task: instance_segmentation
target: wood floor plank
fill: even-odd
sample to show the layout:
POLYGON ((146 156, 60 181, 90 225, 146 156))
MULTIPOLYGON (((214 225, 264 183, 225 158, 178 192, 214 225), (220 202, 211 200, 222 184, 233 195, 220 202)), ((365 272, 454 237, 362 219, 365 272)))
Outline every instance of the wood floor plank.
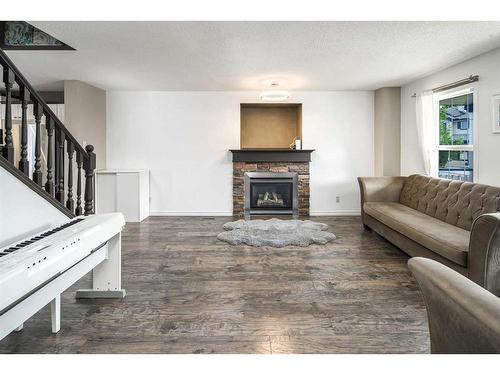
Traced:
POLYGON ((62 295, 62 330, 56 335, 50 334, 50 311, 45 307, 26 323, 23 332, 14 332, 0 342, 0 353, 297 353, 429 353, 429 340, 425 307, 417 286, 406 265, 408 257, 375 233, 364 231, 358 217, 318 217, 311 220, 327 223, 338 239, 324 246, 273 248, 269 247, 231 246, 216 239, 224 223, 233 219, 225 217, 150 217, 141 223, 127 224, 123 234, 123 283, 128 295, 124 300, 74 300, 75 289, 90 286, 90 277, 86 276, 62 295))

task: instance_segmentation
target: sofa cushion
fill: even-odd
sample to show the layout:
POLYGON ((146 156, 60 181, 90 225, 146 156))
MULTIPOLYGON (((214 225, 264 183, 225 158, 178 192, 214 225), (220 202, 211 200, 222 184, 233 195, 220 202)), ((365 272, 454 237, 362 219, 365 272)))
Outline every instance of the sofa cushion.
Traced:
POLYGON ((474 220, 480 215, 488 213, 494 213, 499 210, 500 198, 500 188, 491 186, 468 182, 458 181, 436 178, 420 175, 410 175, 405 181, 400 196, 400 203, 445 222, 461 228, 470 231, 474 220))
POLYGON ((366 202, 363 206, 364 212, 405 236, 453 262, 465 267, 467 266, 467 257, 469 244, 470 232, 437 219, 402 204, 395 202, 366 202))

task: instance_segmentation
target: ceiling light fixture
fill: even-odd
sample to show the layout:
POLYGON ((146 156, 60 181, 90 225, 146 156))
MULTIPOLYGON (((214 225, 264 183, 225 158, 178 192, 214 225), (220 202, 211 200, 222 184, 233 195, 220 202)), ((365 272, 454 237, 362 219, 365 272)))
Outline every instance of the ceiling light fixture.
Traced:
MULTIPOLYGON (((279 90, 268 90, 266 91, 265 91, 260 94, 260 98, 262 101, 279 102, 284 101, 290 98, 291 94, 287 91, 279 90)), ((268 83, 268 87, 270 87, 274 89, 276 89, 280 86, 280 82, 276 80, 274 81, 269 81, 268 83)))
POLYGON ((260 99, 263 101, 277 102, 284 101, 290 98, 291 94, 287 91, 271 90, 267 91, 265 91, 260 94, 260 99))

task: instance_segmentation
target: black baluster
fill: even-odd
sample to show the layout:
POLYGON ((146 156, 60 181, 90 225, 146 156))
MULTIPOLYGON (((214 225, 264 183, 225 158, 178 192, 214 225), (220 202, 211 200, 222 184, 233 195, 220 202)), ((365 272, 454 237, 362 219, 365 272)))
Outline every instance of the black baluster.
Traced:
POLYGON ((64 152, 65 134, 61 129, 57 129, 56 134, 56 139, 57 145, 56 143, 57 167, 57 172, 56 189, 55 198, 62 204, 64 204, 64 152))
POLYGON ((93 152, 94 148, 92 145, 87 145, 85 149, 87 153, 87 157, 84 161, 85 179, 85 195, 84 214, 87 215, 94 213, 94 171, 96 167, 96 157, 93 152))
POLYGON ((54 189, 54 178, 53 174, 54 158, 54 150, 55 146, 54 133, 54 123, 51 117, 46 114, 46 128, 48 137, 47 152, 47 178, 46 182, 45 187, 46 192, 53 197, 55 192, 54 189))
POLYGON ((35 159, 33 175, 33 181, 42 187, 41 157, 41 118, 43 114, 43 108, 40 103, 34 102, 34 113, 36 130, 35 147, 35 159))
POLYGON ((15 78, 13 71, 8 68, 4 68, 3 76, 5 87, 5 135, 3 149, 3 155, 6 159, 12 163, 14 163, 14 151, 12 133, 12 120, 11 103, 12 105, 11 92, 15 78))
POLYGON ((25 174, 29 177, 29 162, 27 158, 28 154, 27 148, 28 138, 27 112, 28 103, 30 98, 30 94, 26 87, 22 86, 20 90, 22 114, 21 131, 21 158, 19 162, 19 169, 25 174))
POLYGON ((74 212, 73 188, 73 161, 74 147, 73 143, 69 140, 67 142, 68 164, 68 191, 67 196, 66 207, 72 212, 74 212))
POLYGON ((75 214, 77 216, 79 216, 83 214, 83 210, 81 204, 81 176, 82 160, 82 156, 80 151, 76 152, 77 174, 77 196, 75 214))
POLYGON ((59 169, 60 159, 59 155, 60 151, 59 144, 59 136, 60 138, 59 132, 60 132, 58 127, 57 127, 55 121, 54 123, 54 169, 53 167, 54 176, 53 181, 54 179, 54 188, 55 198, 57 199, 58 195, 58 191, 59 185, 58 187, 59 177, 59 169))

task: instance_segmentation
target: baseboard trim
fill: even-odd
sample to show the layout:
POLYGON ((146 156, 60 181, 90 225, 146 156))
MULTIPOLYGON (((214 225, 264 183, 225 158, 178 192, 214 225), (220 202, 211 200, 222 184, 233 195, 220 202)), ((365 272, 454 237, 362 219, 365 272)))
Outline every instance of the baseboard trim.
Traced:
MULTIPOLYGON (((187 211, 189 212, 181 211, 160 211, 156 212, 151 212, 150 216, 187 216, 187 217, 192 216, 208 217, 213 216, 233 216, 233 212, 199 212, 187 211)), ((311 211, 310 216, 360 216, 360 210, 337 210, 335 211, 311 211)))
POLYGON ((360 216, 361 214, 360 210, 337 210, 335 211, 312 211, 310 212, 310 216, 360 216))
POLYGON ((190 212, 178 211, 161 211, 157 212, 150 212, 150 216, 208 216, 206 217, 215 216, 233 216, 233 212, 194 212, 188 211, 190 212))

